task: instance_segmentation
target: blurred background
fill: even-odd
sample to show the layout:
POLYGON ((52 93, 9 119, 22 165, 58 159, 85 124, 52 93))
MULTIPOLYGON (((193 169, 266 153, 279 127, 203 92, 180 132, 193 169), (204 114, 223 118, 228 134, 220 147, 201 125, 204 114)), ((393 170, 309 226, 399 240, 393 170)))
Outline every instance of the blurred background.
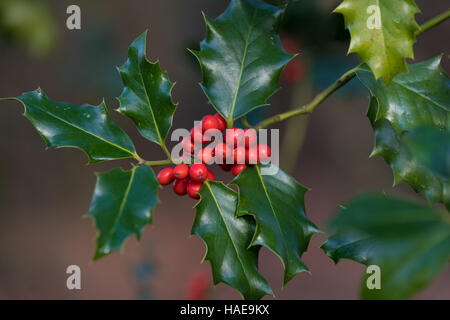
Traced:
MULTIPOLYGON (((194 215, 194 201, 187 197, 175 199, 170 187, 160 191, 161 204, 156 207, 152 226, 147 227, 140 242, 133 238, 127 241, 124 252, 113 254, 93 263, 96 233, 92 220, 81 217, 87 213, 95 183, 94 172, 107 170, 115 166, 130 167, 129 160, 87 166, 87 157, 76 149, 46 150, 44 142, 26 118, 22 116, 23 108, 20 103, 1 101, 0 110, 0 299, 185 299, 189 298, 240 299, 238 293, 222 283, 212 288, 208 262, 201 264, 205 248, 201 239, 189 235, 194 215), (82 290, 66 289, 66 267, 73 264, 80 265, 82 274, 82 290)), ((148 53, 151 60, 159 59, 162 67, 176 83, 173 93, 179 104, 173 126, 188 128, 205 114, 214 112, 198 84, 201 80, 200 68, 185 48, 197 48, 206 33, 201 11, 214 18, 228 6, 228 0, 136 0, 130 1, 0 0, 0 97, 11 97, 41 87, 53 101, 98 104, 104 97, 112 117, 133 139, 139 153, 148 160, 162 159, 163 154, 160 149, 140 136, 131 121, 115 112, 122 86, 115 67, 125 62, 128 45, 145 30, 149 28, 148 53), (80 5, 82 15, 82 30, 69 31, 66 27, 66 8, 72 4, 80 5)), ((368 104, 368 92, 354 80, 330 98, 310 116, 288 120, 280 126, 282 139, 281 168, 291 172, 300 183, 312 189, 306 196, 307 216, 323 230, 336 208, 357 193, 368 191, 380 191, 425 202, 404 183, 393 189, 393 174, 382 158, 369 158, 375 136, 365 115, 368 104)), ((338 76, 358 62, 356 55, 347 56, 348 38, 341 16, 329 13, 339 4, 337 0, 301 0, 289 6, 280 33, 286 50, 301 53, 284 71, 281 90, 270 100, 271 106, 252 113, 248 120, 253 123, 274 112, 281 112, 309 101, 313 95, 333 82, 338 76)), ((260 271, 268 279, 278 299, 357 299, 360 278, 365 268, 357 263, 343 260, 336 266, 319 248, 327 234, 313 236, 309 251, 302 257, 312 272, 300 274, 282 289, 282 265, 276 256, 263 248, 260 254, 260 271)), ((418 38, 415 48, 415 62, 423 61, 443 53, 443 67, 449 74, 450 22, 446 22, 418 38)), ((422 299, 450 299, 450 268, 447 268, 432 285, 415 297, 422 299)), ((415 17, 421 23, 447 9, 448 0, 415 0, 423 12, 415 17)))

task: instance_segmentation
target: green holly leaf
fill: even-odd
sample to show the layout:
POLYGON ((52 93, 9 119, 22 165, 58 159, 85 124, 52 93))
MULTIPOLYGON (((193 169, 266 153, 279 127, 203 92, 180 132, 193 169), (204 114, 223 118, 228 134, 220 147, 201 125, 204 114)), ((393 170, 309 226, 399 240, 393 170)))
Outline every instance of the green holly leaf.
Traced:
POLYGON ((366 87, 370 90, 371 94, 377 98, 380 107, 376 115, 375 121, 384 118, 391 122, 397 134, 401 134, 403 131, 427 125, 434 126, 444 129, 450 129, 449 113, 450 109, 450 80, 443 70, 440 66, 441 55, 426 61, 410 65, 409 69, 409 73, 399 74, 393 81, 389 88, 381 81, 376 81, 371 71, 365 66, 358 67, 357 76, 366 87))
POLYGON ((350 31, 351 39, 348 53, 357 53, 361 61, 367 63, 370 67, 374 74, 376 79, 383 78, 388 86, 394 77, 399 73, 408 71, 405 58, 413 58, 413 45, 416 39, 416 33, 421 29, 414 20, 415 13, 421 12, 413 0, 345 0, 333 11, 343 14, 345 21, 346 28, 350 31))
POLYGON ((301 255, 307 250, 310 238, 320 230, 305 216, 304 195, 309 190, 302 186, 288 174, 279 169, 277 173, 272 175, 261 175, 261 165, 254 165, 246 168, 231 182, 239 187, 239 201, 237 215, 242 216, 250 215, 254 217, 257 223, 256 230, 250 245, 255 246, 265 246, 275 253, 281 260, 285 268, 283 284, 285 284, 301 271, 308 271, 308 268, 301 259, 301 255))
POLYGON ((450 131, 441 130, 435 127, 420 127, 404 134, 402 138, 407 148, 414 157, 420 164, 430 169, 448 180, 450 177, 450 131))
POLYGON ((206 39, 201 41, 201 51, 191 51, 197 58, 201 66, 203 77, 202 88, 215 109, 230 123, 255 108, 267 105, 267 99, 279 89, 279 79, 283 68, 294 56, 286 54, 275 31, 283 15, 285 7, 278 7, 266 4, 258 0, 232 0, 227 10, 215 20, 204 17, 207 29, 206 39))
POLYGON ((141 134, 146 138, 164 147, 164 142, 172 124, 173 115, 177 106, 171 100, 171 91, 174 84, 170 82, 167 73, 161 70, 159 62, 151 63, 146 56, 146 46, 147 30, 133 42, 129 48, 127 61, 118 69, 124 85, 124 90, 119 98, 120 106, 118 111, 133 120, 141 134))
POLYGON ((363 298, 370 299, 402 299, 410 297, 431 283, 447 264, 450 257, 450 220, 448 216, 428 207, 407 201, 389 198, 384 195, 367 194, 357 197, 341 209, 331 222, 330 227, 337 231, 321 246, 325 253, 337 263, 341 259, 349 259, 367 265, 376 265, 380 267, 381 275, 381 289, 368 289, 367 285, 370 275, 365 274, 361 285, 363 298))
POLYGON ((121 249, 126 239, 135 233, 139 241, 143 227, 152 222, 152 211, 158 202, 157 195, 159 184, 152 170, 147 166, 138 166, 129 171, 124 171, 120 168, 116 168, 110 171, 97 174, 97 182, 89 211, 87 215, 95 220, 95 225, 98 230, 97 245, 94 260, 98 259, 108 254, 121 249))
POLYGON ((272 291, 266 280, 260 275, 257 268, 258 262, 258 254, 260 247, 256 246, 248 248, 255 230, 254 220, 250 217, 235 217, 237 198, 236 192, 219 182, 205 181, 200 192, 201 199, 196 206, 196 214, 191 233, 197 235, 206 243, 207 251, 204 259, 210 261, 212 270, 214 284, 221 282, 228 284, 237 290, 246 299, 259 299, 265 295, 273 295, 272 291))
POLYGON ((87 104, 79 106, 67 103, 51 101, 40 88, 34 91, 25 93, 19 97, 13 99, 20 101, 25 107, 24 115, 28 118, 46 142, 47 146, 66 147, 75 147, 81 149, 87 154, 90 163, 108 160, 127 158, 138 158, 133 144, 129 137, 112 121, 107 112, 104 101, 98 106, 87 105, 87 104))
POLYGON ((420 163, 406 148, 401 138, 404 133, 424 126, 432 126, 444 131, 450 131, 449 109, 450 105, 450 81, 443 71, 439 66, 440 56, 428 61, 411 65, 409 74, 401 74, 396 77, 388 89, 381 80, 376 81, 373 75, 367 67, 361 67, 357 72, 358 77, 374 96, 371 100, 368 115, 375 132, 375 145, 372 155, 382 156, 391 167, 394 174, 394 185, 403 182, 408 183, 415 191, 424 193, 430 202, 441 202, 450 208, 450 193, 449 184, 440 176, 420 163))
MULTIPOLYGON (((375 133, 375 146, 372 152, 371 156, 377 155, 383 157, 393 171, 394 177, 394 185, 404 182, 408 184, 417 192, 423 193, 431 203, 440 202, 445 204, 447 208, 450 208, 450 186, 447 179, 438 174, 428 167, 423 165, 419 159, 417 154, 411 152, 403 139, 397 135, 393 126, 388 120, 384 119, 374 120, 378 109, 378 101, 372 96, 368 112, 368 116, 375 133)), ((404 135, 409 133, 405 131, 404 135)))

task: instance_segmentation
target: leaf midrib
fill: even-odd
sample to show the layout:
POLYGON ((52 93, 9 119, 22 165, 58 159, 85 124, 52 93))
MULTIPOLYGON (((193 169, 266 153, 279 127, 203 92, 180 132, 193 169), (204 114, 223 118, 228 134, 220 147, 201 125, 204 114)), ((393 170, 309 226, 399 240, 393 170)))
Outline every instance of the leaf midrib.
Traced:
MULTIPOLYGON (((138 156, 133 152, 112 142, 105 139, 97 135, 78 126, 58 116, 47 110, 37 107, 35 107, 43 111, 47 114, 60 121, 81 131, 98 139, 119 149, 129 154, 133 157, 134 157, 138 156)), ((27 106, 25 102, 19 99, 24 105, 27 111, 27 106)))
POLYGON ((112 238, 112 236, 123 213, 126 202, 128 200, 128 196, 131 189, 131 187, 133 183, 135 174, 137 167, 133 167, 130 178, 129 182, 125 191, 124 196, 119 207, 118 215, 117 215, 115 220, 108 234, 108 238, 112 238))
POLYGON ((234 117, 234 111, 237 101, 238 94, 240 89, 244 67, 247 54, 248 50, 249 40, 251 36, 253 30, 255 17, 258 10, 257 7, 254 11, 249 28, 245 42, 244 52, 242 57, 241 62, 240 72, 236 89, 231 108, 230 115, 228 119, 228 122, 232 122, 231 121, 234 117))
MULTIPOLYGON (((205 181, 204 183, 207 187, 213 199, 222 219, 223 223, 225 227, 234 249, 237 257, 240 263, 248 284, 250 283, 249 278, 246 272, 243 262, 240 257, 239 251, 235 245, 233 238, 229 229, 222 211, 221 207, 220 207, 216 197, 212 190, 209 182, 205 181)), ((249 287, 251 288, 250 284, 249 287)))
POLYGON ((388 66, 388 70, 390 70, 389 65, 390 65, 388 57, 388 53, 386 41, 384 33, 384 28, 382 10, 381 11, 380 1, 378 0, 376 0, 378 8, 379 8, 380 12, 381 31, 381 34, 383 46, 383 51, 385 58, 385 62, 388 66))
POLYGON ((287 254, 289 257, 289 250, 287 244, 285 240, 285 236, 278 219, 277 213, 274 208, 271 200, 269 196, 268 191, 262 178, 262 176, 259 169, 259 165, 256 165, 255 167, 260 181, 270 206, 274 216, 277 223, 278 228, 283 237, 282 236, 284 246, 287 254))
MULTIPOLYGON (((137 62, 139 69, 139 74, 144 90, 146 96, 147 104, 149 108, 156 131, 158 138, 159 143, 163 146, 164 142, 162 139, 160 132, 153 110, 150 100, 149 94, 143 77, 143 71, 142 73, 141 63, 139 60, 139 55, 138 57, 138 62, 137 62)), ((147 59, 144 55, 143 59, 145 60, 142 62, 146 62, 151 64, 151 62, 147 60, 147 59)))

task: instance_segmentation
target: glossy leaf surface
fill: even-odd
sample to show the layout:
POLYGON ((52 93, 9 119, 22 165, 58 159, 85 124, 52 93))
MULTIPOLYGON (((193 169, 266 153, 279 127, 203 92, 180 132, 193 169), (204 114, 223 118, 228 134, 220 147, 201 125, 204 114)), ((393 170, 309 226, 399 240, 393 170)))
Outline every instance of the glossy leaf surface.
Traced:
POLYGON ((87 154, 90 163, 108 160, 137 157, 133 143, 127 135, 112 121, 107 112, 104 101, 99 106, 85 105, 78 106, 69 103, 57 102, 52 102, 40 88, 34 91, 25 93, 21 96, 16 98, 18 101, 22 102, 25 107, 24 115, 28 118, 46 142, 47 146, 66 147, 75 147, 81 149, 87 154))
POLYGON ((226 11, 215 20, 205 17, 207 32, 206 39, 201 42, 201 50, 197 52, 192 51, 199 61, 201 66, 203 77, 202 88, 215 109, 225 117, 229 122, 242 116, 257 107, 267 105, 267 99, 279 89, 279 80, 282 69, 290 60, 293 56, 285 52, 275 31, 284 12, 284 8, 270 5, 258 0, 232 0, 226 11))
POLYGON ((422 165, 430 169, 448 180, 450 177, 450 130, 441 130, 435 127, 420 127, 404 134, 402 138, 407 148, 416 160, 422 165))
POLYGON ((191 233, 197 235, 206 243, 207 251, 204 259, 210 261, 211 265, 214 283, 224 282, 239 291, 245 299, 259 299, 265 295, 271 295, 272 291, 266 280, 260 275, 257 268, 258 264, 258 254, 260 246, 249 246, 256 227, 252 217, 236 217, 237 194, 221 182, 205 181, 200 192, 201 198, 196 207, 196 214, 191 233))
POLYGON ((139 240, 143 228, 152 221, 152 211, 158 202, 157 194, 159 185, 153 172, 148 166, 138 166, 127 172, 117 168, 107 172, 97 174, 98 178, 90 208, 87 216, 95 219, 95 225, 98 230, 97 247, 94 257, 95 260, 114 251, 121 250, 126 239, 132 235, 136 235, 139 240))
POLYGON ((127 116, 133 120, 141 134, 146 138, 160 145, 164 144, 165 139, 172 124, 173 115, 177 106, 171 100, 171 92, 173 85, 169 80, 167 73, 162 71, 158 62, 153 63, 148 60, 146 56, 146 44, 147 32, 143 32, 129 47, 127 62, 118 69, 124 85, 124 89, 119 99, 120 105, 119 112, 127 116))
POLYGON ((369 90, 373 96, 369 109, 368 115, 375 132, 375 145, 372 155, 382 156, 391 167, 394 174, 394 183, 406 182, 418 192, 423 192, 430 202, 441 202, 450 207, 450 192, 448 184, 438 175, 423 165, 406 149, 401 137, 408 132, 424 126, 431 126, 447 133, 450 129, 450 120, 449 116, 450 102, 450 81, 439 65, 440 57, 420 63, 411 65, 409 74, 399 74, 388 89, 381 80, 376 81, 373 75, 367 67, 361 67, 357 73, 358 77, 369 90))
POLYGON ((415 34, 420 28, 415 21, 414 16, 420 11, 413 0, 344 0, 334 11, 344 15, 346 28, 350 31, 351 41, 348 53, 357 53, 361 61, 367 63, 377 79, 381 77, 389 85, 394 77, 401 72, 408 71, 405 58, 413 58, 413 46, 416 37, 415 34))
POLYGON ((301 255, 307 250, 311 236, 320 230, 305 216, 304 197, 307 190, 288 174, 279 169, 275 175, 261 175, 261 165, 249 166, 231 182, 239 187, 239 193, 238 216, 252 215, 257 222, 256 231, 251 242, 252 246, 265 246, 275 253, 281 260, 285 268, 284 279, 284 285, 300 272, 309 270, 301 259, 301 255))

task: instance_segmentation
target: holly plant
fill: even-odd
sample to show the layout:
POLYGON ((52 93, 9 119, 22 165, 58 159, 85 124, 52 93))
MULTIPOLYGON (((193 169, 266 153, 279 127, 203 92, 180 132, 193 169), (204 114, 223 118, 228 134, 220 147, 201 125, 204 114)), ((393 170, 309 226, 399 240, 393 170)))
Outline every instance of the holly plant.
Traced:
POLYGON ((180 143, 183 155, 178 157, 165 146, 177 106, 170 97, 173 84, 157 62, 149 61, 146 56, 146 31, 129 46, 127 61, 118 69, 124 86, 117 111, 132 120, 143 137, 159 145, 168 159, 147 161, 137 154, 131 138, 111 120, 104 101, 97 106, 52 101, 41 88, 14 98, 25 106, 25 114, 49 147, 77 147, 87 154, 90 163, 130 158, 134 163, 130 170, 115 169, 97 174, 97 180, 88 216, 94 219, 98 234, 94 260, 122 249, 127 238, 134 235, 139 239, 145 226, 151 223, 154 209, 158 203, 158 191, 161 186, 173 184, 174 194, 196 198, 194 223, 191 231, 206 243, 205 259, 210 262, 214 285, 220 282, 233 286, 245 299, 257 299, 273 294, 270 285, 258 270, 258 252, 263 245, 280 259, 284 267, 283 285, 308 268, 302 259, 312 236, 321 231, 306 214, 304 197, 308 190, 282 169, 263 174, 276 164, 270 162, 272 153, 270 147, 256 138, 259 130, 296 116, 310 113, 334 92, 356 77, 367 89, 370 99, 367 115, 375 133, 375 146, 371 155, 382 157, 393 170, 394 184, 404 182, 425 196, 429 203, 423 204, 392 198, 384 194, 361 194, 340 208, 330 224, 331 235, 321 247, 332 260, 349 259, 368 266, 375 265, 381 269, 381 284, 375 289, 367 285, 368 274, 361 281, 362 298, 401 299, 410 297, 431 283, 448 264, 450 256, 450 217, 445 210, 450 210, 450 81, 440 65, 441 55, 412 65, 404 59, 413 58, 413 46, 418 36, 449 18, 450 10, 419 26, 414 15, 420 11, 413 0, 345 0, 333 11, 343 15, 351 37, 349 52, 356 53, 362 63, 347 72, 310 102, 287 112, 274 115, 256 124, 250 124, 245 116, 259 107, 268 106, 267 99, 280 89, 279 80, 284 68, 296 56, 283 50, 277 29, 289 4, 275 5, 257 0, 232 0, 225 12, 215 19, 205 16, 206 35, 198 51, 190 50, 199 62, 203 78, 201 86, 214 111, 204 117, 180 143), (210 168, 214 164, 235 175, 229 184, 216 180, 210 168), (224 133, 226 140, 214 144, 217 133, 224 133), (235 127, 236 119, 241 119, 246 128, 235 127), (153 169, 161 165, 157 176, 153 169))

